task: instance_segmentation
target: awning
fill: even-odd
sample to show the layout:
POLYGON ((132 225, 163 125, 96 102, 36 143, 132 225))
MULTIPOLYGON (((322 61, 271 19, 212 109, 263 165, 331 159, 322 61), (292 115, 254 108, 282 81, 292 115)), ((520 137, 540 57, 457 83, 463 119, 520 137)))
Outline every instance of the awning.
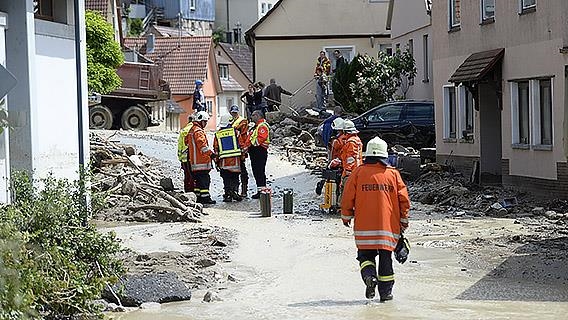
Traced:
POLYGON ((476 53, 470 55, 456 70, 449 80, 449 82, 457 83, 479 81, 492 70, 495 65, 501 60, 504 55, 505 49, 503 48, 476 53))

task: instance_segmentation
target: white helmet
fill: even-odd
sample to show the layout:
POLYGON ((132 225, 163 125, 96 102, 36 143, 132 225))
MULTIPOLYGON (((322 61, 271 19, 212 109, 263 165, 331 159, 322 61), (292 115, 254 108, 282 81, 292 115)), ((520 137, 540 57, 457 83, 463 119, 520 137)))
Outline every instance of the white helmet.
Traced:
POLYGON ((222 128, 226 127, 230 124, 232 117, 232 116, 228 114, 221 115, 219 124, 220 128, 222 128))
POLYGON ((354 124, 351 120, 345 120, 343 126, 343 130, 348 133, 357 133, 359 132, 356 128, 354 124))
POLYGON ((374 137, 376 138, 371 139, 367 144, 366 150, 363 155, 363 156, 368 157, 377 157, 388 158, 388 146, 386 142, 379 137, 374 137))
POLYGON ((335 119, 334 119, 332 123, 331 128, 334 130, 343 130, 344 128, 344 122, 345 120, 339 117, 335 119))
POLYGON ((194 117, 194 121, 208 121, 210 117, 208 113, 204 111, 200 111, 196 113, 194 117))

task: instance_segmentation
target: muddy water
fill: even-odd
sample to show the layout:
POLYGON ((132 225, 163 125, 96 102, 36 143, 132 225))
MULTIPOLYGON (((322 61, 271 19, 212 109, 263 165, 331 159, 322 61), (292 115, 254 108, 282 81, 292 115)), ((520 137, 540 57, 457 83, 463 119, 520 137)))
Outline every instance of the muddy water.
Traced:
MULTIPOLYGON (((437 249, 435 244, 448 238, 441 235, 421 236, 419 231, 428 230, 429 221, 414 221, 409 237, 424 246, 413 246, 411 260, 403 265, 395 263, 396 282, 394 292, 395 300, 385 303, 364 300, 364 287, 360 278, 351 230, 342 226, 337 219, 319 218, 307 215, 276 215, 270 218, 259 218, 258 203, 252 200, 237 204, 220 204, 206 210, 210 214, 203 223, 235 229, 239 234, 239 244, 231 256, 232 261, 223 265, 225 272, 236 278, 236 282, 220 281, 215 291, 222 300, 209 303, 200 302, 206 291, 194 291, 192 301, 161 305, 161 310, 140 310, 125 314, 111 315, 115 319, 149 319, 153 320, 170 319, 363 319, 397 318, 410 319, 565 319, 568 311, 568 291, 565 285, 541 285, 512 281, 493 282, 486 277, 491 268, 464 269, 454 249, 437 249)), ((283 187, 290 185, 295 187, 297 204, 313 201, 313 181, 298 169, 276 160, 271 160, 268 170, 275 182, 283 187)), ((178 233, 182 225, 149 225, 145 230, 139 226, 117 228, 119 236, 130 239, 127 245, 141 251, 181 250, 178 243, 165 237, 158 243, 147 243, 137 240, 144 238, 144 232, 159 233, 178 233)), ((481 233, 484 229, 505 227, 514 228, 512 221, 495 220, 457 224, 451 232, 466 237, 473 236, 471 230, 481 233)), ((499 264, 506 256, 488 264, 499 264)), ((219 184, 218 179, 214 177, 214 184, 219 184)))

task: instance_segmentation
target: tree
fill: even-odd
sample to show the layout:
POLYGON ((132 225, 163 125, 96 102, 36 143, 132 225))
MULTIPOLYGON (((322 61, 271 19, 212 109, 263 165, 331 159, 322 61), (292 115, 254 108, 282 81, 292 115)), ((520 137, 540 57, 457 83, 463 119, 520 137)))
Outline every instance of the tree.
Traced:
POLYGON ((397 51, 393 56, 389 56, 382 52, 379 52, 377 59, 368 55, 358 55, 348 64, 344 67, 336 71, 332 84, 335 99, 349 112, 361 113, 375 106, 388 101, 393 100, 398 89, 400 88, 404 96, 416 74, 416 70, 414 60, 410 53, 397 51))
POLYGON ((139 18, 135 18, 133 19, 129 19, 128 24, 129 26, 128 35, 134 37, 138 37, 142 34, 144 30, 143 25, 143 20, 139 18))
POLYGON ((101 94, 105 94, 110 92, 121 86, 122 82, 121 78, 116 74, 116 69, 124 63, 124 58, 120 46, 114 39, 114 32, 112 26, 98 13, 91 11, 86 11, 86 28, 88 89, 90 93, 95 92, 101 94))

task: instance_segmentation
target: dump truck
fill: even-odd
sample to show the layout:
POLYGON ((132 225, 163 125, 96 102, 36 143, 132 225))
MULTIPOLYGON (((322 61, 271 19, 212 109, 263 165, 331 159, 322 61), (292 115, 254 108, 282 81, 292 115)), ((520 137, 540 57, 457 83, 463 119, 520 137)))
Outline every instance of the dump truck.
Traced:
POLYGON ((161 68, 156 64, 151 63, 129 62, 125 62, 116 72, 123 81, 121 87, 108 94, 101 95, 95 99, 90 99, 89 106, 89 124, 91 129, 109 129, 144 130, 148 127, 160 124, 152 119, 152 107, 156 102, 163 101, 170 99, 171 94, 168 83, 161 79, 161 68))

